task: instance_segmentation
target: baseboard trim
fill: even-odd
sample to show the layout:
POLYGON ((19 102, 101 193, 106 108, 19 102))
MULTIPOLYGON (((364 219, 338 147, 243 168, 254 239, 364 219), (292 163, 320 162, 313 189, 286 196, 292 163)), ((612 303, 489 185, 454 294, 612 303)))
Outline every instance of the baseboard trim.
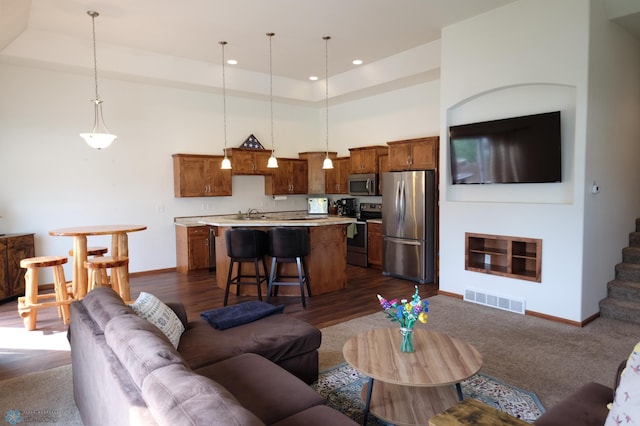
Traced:
MULTIPOLYGON (((550 315, 534 311, 529 310, 525 310, 525 315, 536 317, 559 323, 565 324, 577 327, 583 327, 596 319, 600 316, 599 312, 593 315, 582 321, 574 321, 563 318, 550 315)), ((464 299, 464 296, 460 294, 445 291, 441 290, 438 290, 438 295, 442 295, 462 300, 464 299)))

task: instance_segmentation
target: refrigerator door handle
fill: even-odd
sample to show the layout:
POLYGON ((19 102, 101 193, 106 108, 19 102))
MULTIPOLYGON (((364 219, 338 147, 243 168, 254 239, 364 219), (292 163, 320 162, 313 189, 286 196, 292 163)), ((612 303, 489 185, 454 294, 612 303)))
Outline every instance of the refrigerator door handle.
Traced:
POLYGON ((387 237, 389 236, 385 237, 385 240, 392 242, 401 244, 406 245, 420 246, 422 241, 418 240, 412 240, 400 238, 392 237, 387 237))
POLYGON ((397 181, 396 183, 395 200, 395 209, 396 225, 396 229, 398 230, 402 228, 400 228, 401 222, 401 216, 400 212, 401 204, 400 206, 401 196, 401 181, 397 181))
POLYGON ((405 218, 406 210, 406 198, 405 183, 404 178, 401 182, 400 197, 400 218, 401 226, 404 227, 405 218))

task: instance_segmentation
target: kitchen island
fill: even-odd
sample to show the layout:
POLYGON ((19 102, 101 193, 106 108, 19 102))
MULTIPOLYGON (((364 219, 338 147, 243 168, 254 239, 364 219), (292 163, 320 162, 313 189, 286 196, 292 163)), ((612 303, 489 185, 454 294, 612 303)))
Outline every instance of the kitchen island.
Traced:
MULTIPOLYGON (((308 278, 311 288, 312 295, 318 295, 344 289, 346 286, 347 228, 351 223, 355 223, 355 218, 337 216, 317 217, 302 215, 267 214, 267 216, 257 215, 249 219, 226 216, 202 218, 198 223, 215 227, 216 274, 217 286, 222 289, 226 288, 227 275, 230 262, 227 255, 225 239, 225 231, 232 228, 243 227, 257 228, 265 231, 277 227, 304 227, 309 231, 310 253, 306 258, 308 273, 308 278)), ((300 289, 295 286, 280 288, 279 295, 299 295, 300 289)), ((240 290, 241 295, 256 295, 258 290, 250 286, 242 286, 240 290)), ((290 275, 295 275, 295 264, 283 265, 283 273, 290 275)), ((269 268, 271 263, 269 256, 266 260, 269 268)), ((263 284, 263 294, 266 294, 266 284, 263 284)))

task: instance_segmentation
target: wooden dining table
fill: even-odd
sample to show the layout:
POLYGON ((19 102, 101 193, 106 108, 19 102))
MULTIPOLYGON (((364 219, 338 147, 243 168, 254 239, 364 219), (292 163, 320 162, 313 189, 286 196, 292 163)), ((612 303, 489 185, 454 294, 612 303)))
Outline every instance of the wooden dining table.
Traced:
POLYGON ((111 256, 128 256, 128 233, 140 231, 147 229, 145 225, 93 225, 91 226, 84 226, 54 229, 48 232, 52 236, 68 236, 73 237, 73 259, 72 282, 74 298, 81 299, 85 296, 88 290, 88 272, 83 263, 87 260, 87 236, 93 236, 112 235, 111 256))

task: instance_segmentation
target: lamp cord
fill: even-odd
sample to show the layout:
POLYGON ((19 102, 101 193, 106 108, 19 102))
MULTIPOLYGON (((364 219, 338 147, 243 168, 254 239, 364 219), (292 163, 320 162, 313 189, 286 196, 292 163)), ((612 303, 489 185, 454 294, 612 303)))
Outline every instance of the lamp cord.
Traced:
POLYGON ((329 94, 328 79, 328 42, 331 37, 327 36, 323 37, 325 41, 325 99, 326 121, 326 154, 328 158, 329 126, 329 107, 328 98, 329 94))
POLYGON ((270 108, 271 130, 271 136, 272 156, 274 153, 274 133, 273 104, 273 82, 272 59, 272 37, 276 34, 272 33, 268 33, 265 35, 269 36, 269 58, 270 80, 270 108))
POLYGON ((100 102, 100 98, 98 92, 98 87, 97 64, 96 42, 95 23, 95 17, 98 16, 95 12, 91 14, 92 20, 92 24, 93 46, 93 54, 94 74, 95 94, 96 102, 100 102))
POLYGON ((223 91, 223 110, 224 132, 224 154, 226 157, 227 143, 227 129, 226 106, 226 89, 225 66, 225 58, 224 49, 227 42, 225 41, 220 41, 219 43, 222 47, 222 69, 223 91))

